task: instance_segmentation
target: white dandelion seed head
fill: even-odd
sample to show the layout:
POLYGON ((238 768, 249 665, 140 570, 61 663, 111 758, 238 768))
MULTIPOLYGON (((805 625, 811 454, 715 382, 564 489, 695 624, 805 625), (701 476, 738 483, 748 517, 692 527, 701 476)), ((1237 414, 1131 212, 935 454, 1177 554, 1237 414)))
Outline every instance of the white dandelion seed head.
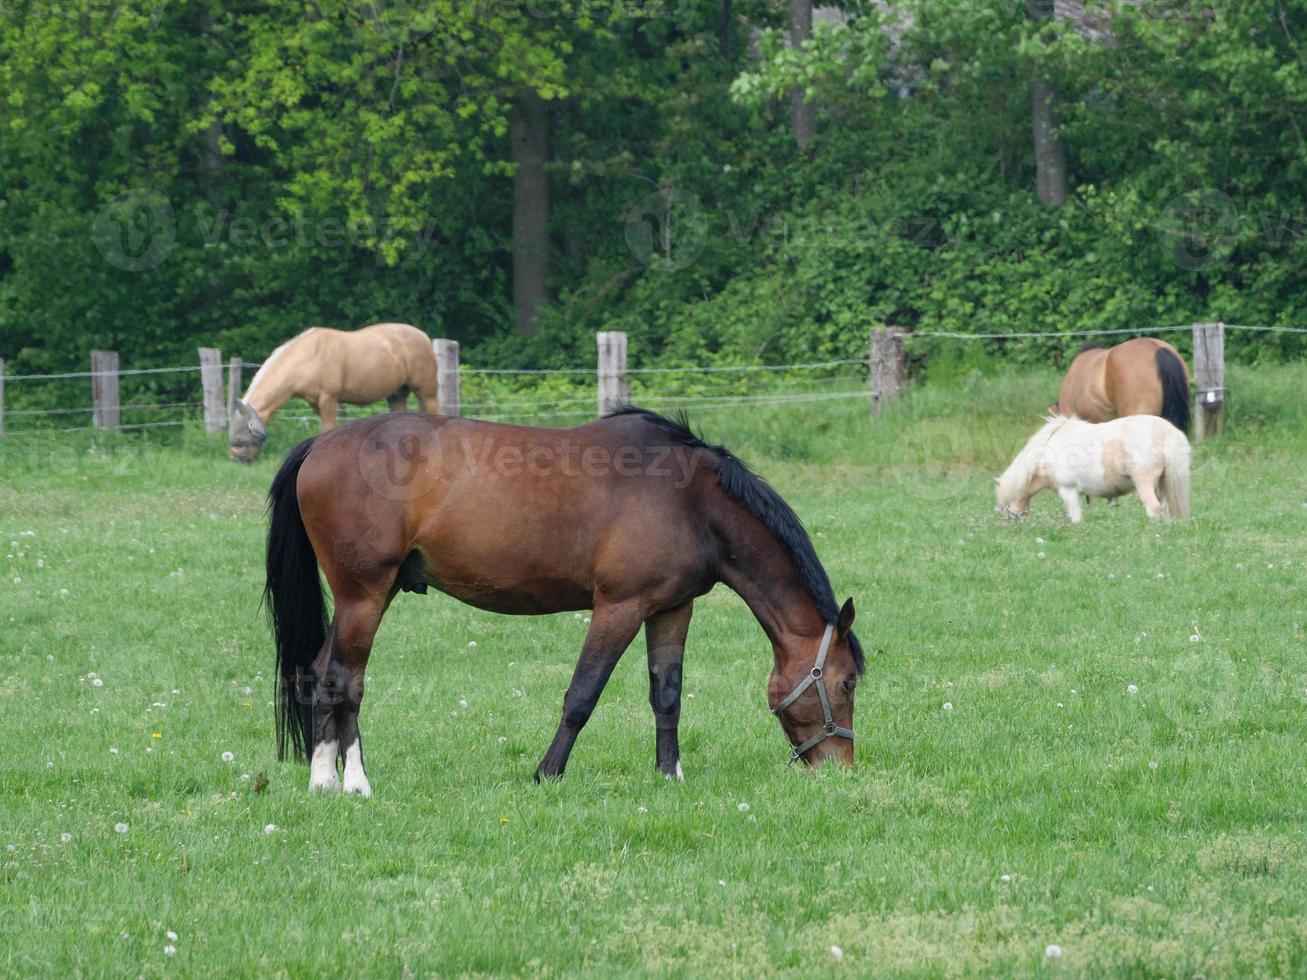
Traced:
POLYGON ((98 688, 103 686, 104 682, 103 680, 97 677, 92 680, 92 685, 98 688))
POLYGON ((110 747, 109 751, 111 755, 117 755, 120 751, 115 747, 110 747))
POLYGON ((221 753, 221 760, 225 763, 230 763, 234 761, 234 754, 229 751, 225 751, 221 753))
POLYGON ((467 645, 468 649, 473 649, 477 647, 477 641, 469 641, 467 645))
POLYGON ((744 813, 750 811, 750 805, 746 802, 740 802, 737 807, 738 811, 744 813))
POLYGON ((1197 643, 1201 642, 1201 637, 1199 633, 1195 633, 1190 635, 1189 642, 1193 643, 1197 643))
POLYGON ((1155 761, 1151 761, 1147 764, 1150 770, 1156 770, 1158 767, 1158 763, 1155 761))
POLYGON ((1045 957, 1052 959, 1060 958, 1063 952, 1062 948, 1056 944, 1050 944, 1046 946, 1045 953, 1045 957))
POLYGON ((176 951, 176 947, 170 943, 164 946, 163 952, 165 956, 171 956, 175 955, 176 951))
POLYGON ((458 703, 460 708, 467 709, 469 705, 466 699, 460 699, 458 703))
POLYGON ((1006 883, 1010 883, 1012 880, 1012 876, 1009 874, 1004 874, 1000 876, 1000 881, 1006 883))
POLYGON ((166 939, 170 942, 176 942, 179 938, 177 932, 170 930, 166 932, 166 939))
POLYGON ((948 711, 953 710, 953 706, 951 702, 945 702, 943 705, 943 710, 948 711))
POLYGON ((1126 689, 1128 694, 1133 695, 1137 695, 1140 689, 1134 684, 1129 684, 1126 689))
POLYGON ((270 823, 265 826, 264 831, 265 835, 271 835, 276 833, 278 829, 277 825, 273 823, 270 823))
POLYGON ((119 834, 126 834, 129 829, 129 825, 124 822, 119 822, 114 825, 115 832, 119 834))
POLYGON ((647 812, 647 808, 643 805, 639 805, 636 809, 637 814, 641 814, 642 815, 647 812))
POLYGON ((832 945, 830 948, 830 954, 836 962, 842 962, 844 958, 843 950, 837 945, 832 945))
POLYGON ((63 832, 60 836, 60 842, 66 844, 72 842, 72 834, 68 832, 63 832))

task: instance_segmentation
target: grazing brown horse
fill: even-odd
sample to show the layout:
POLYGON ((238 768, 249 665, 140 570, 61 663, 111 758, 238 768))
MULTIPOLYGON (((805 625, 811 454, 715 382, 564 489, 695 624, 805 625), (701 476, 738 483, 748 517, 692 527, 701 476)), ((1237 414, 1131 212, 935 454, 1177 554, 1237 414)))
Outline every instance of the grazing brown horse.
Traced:
POLYGON ((266 427, 273 413, 295 396, 305 399, 318 413, 323 431, 335 428, 340 403, 367 404, 386 399, 392 412, 404 410, 410 392, 416 395, 424 412, 438 413, 436 360, 430 339, 415 326, 397 323, 379 323, 350 332, 321 327, 310 328, 274 350, 252 379, 244 398, 238 401, 229 424, 229 454, 233 460, 250 463, 257 457, 267 434, 266 427))
POLYGON ((681 422, 630 406, 596 422, 568 429, 534 428, 402 413, 361 420, 304 441, 289 454, 271 486, 266 600, 272 615, 279 671, 278 752, 311 757, 310 791, 338 789, 337 761, 343 759, 344 791, 370 795, 357 727, 367 662, 381 618, 398 592, 437 589, 478 608, 509 614, 539 614, 588 609, 594 610, 554 738, 537 769, 535 778, 562 776, 572 747, 622 653, 644 625, 656 736, 656 765, 667 776, 681 777, 677 734, 684 646, 694 600, 722 581, 744 599, 772 643, 774 658, 767 698, 792 746, 791 759, 814 765, 832 758, 852 765, 854 688, 865 661, 852 627, 852 599, 840 607, 805 530, 780 495, 725 448, 704 443, 681 422), (328 626, 319 565, 334 598, 334 614, 328 626))
POLYGON ((1109 348, 1094 344, 1086 345, 1074 359, 1063 383, 1055 413, 1097 423, 1133 415, 1151 415, 1163 417, 1183 432, 1188 432, 1190 420, 1189 377, 1184 361, 1173 346, 1157 338, 1136 338, 1109 348))

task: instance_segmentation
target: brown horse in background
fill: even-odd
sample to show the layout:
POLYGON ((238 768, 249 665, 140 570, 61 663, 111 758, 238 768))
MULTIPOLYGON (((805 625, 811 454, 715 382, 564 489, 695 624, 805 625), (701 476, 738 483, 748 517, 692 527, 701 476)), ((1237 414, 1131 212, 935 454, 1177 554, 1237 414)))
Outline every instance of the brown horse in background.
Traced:
POLYGON ((1077 417, 1088 422, 1101 423, 1115 418, 1136 415, 1161 416, 1185 433, 1189 431, 1190 417, 1189 375, 1183 359, 1172 345, 1156 338, 1136 338, 1109 348, 1094 344, 1085 345, 1074 359, 1063 383, 1055 410, 1057 414, 1077 417))
POLYGON ((271 486, 266 600, 272 615, 279 668, 278 750, 312 757, 310 790, 338 790, 337 759, 343 759, 345 792, 370 795, 357 726, 366 668, 381 617, 400 590, 423 593, 431 586, 477 608, 516 615, 594 610, 552 743, 536 770, 536 778, 559 776, 618 659, 644 625, 659 770, 680 778, 678 730, 684 646, 694 600, 722 581, 742 597, 771 641, 774 659, 767 697, 792 745, 791 757, 812 765, 831 759, 853 764, 853 691, 865 659, 852 629, 854 604, 837 605, 827 576, 800 521, 780 495, 725 448, 704 443, 681 422, 630 406, 598 421, 565 430, 511 426, 452 417, 400 414, 363 419, 305 441, 290 453, 271 486), (329 627, 319 565, 335 600, 329 627))

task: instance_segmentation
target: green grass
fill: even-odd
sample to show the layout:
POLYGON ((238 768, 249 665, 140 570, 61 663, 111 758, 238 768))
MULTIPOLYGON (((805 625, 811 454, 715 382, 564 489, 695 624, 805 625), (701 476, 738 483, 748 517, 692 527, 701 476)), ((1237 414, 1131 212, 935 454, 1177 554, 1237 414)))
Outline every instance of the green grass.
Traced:
POLYGON ((309 798, 306 770, 273 758, 271 645, 260 610, 263 491, 298 429, 283 424, 260 464, 239 468, 196 432, 167 445, 73 435, 4 440, 0 450, 0 859, 0 974, 364 975, 713 973, 1281 975, 1307 972, 1307 777, 1304 773, 1307 520, 1305 369, 1233 372, 1229 433, 1197 453, 1193 521, 1151 525, 1134 499, 1069 526, 1052 494, 1039 497, 1028 522, 1001 522, 993 512, 992 478, 1035 427, 1057 379, 1026 375, 911 393, 871 426, 860 402, 701 412, 696 420, 777 484, 808 523, 840 596, 855 595, 870 668, 858 696, 855 771, 787 772, 785 740, 764 705, 768 644, 742 603, 722 586, 698 603, 689 641, 682 732, 685 784, 656 774, 642 641, 622 661, 560 784, 534 786, 530 774, 551 737, 585 625, 571 615, 530 619, 486 615, 442 596, 403 596, 389 612, 375 647, 362 719, 375 798, 309 798))

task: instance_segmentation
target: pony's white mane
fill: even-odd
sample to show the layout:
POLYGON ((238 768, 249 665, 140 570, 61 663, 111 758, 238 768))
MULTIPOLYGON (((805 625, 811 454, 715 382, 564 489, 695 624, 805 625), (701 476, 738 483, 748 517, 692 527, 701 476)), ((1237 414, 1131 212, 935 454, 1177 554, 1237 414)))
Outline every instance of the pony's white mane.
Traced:
POLYGON ((1041 450, 1069 423, 1079 421, 1078 417, 1053 413, 1044 417, 1044 424, 1028 441, 1007 469, 998 480, 997 500, 999 507, 1004 508, 1017 499, 1023 489, 1029 484, 1042 458, 1041 450))

